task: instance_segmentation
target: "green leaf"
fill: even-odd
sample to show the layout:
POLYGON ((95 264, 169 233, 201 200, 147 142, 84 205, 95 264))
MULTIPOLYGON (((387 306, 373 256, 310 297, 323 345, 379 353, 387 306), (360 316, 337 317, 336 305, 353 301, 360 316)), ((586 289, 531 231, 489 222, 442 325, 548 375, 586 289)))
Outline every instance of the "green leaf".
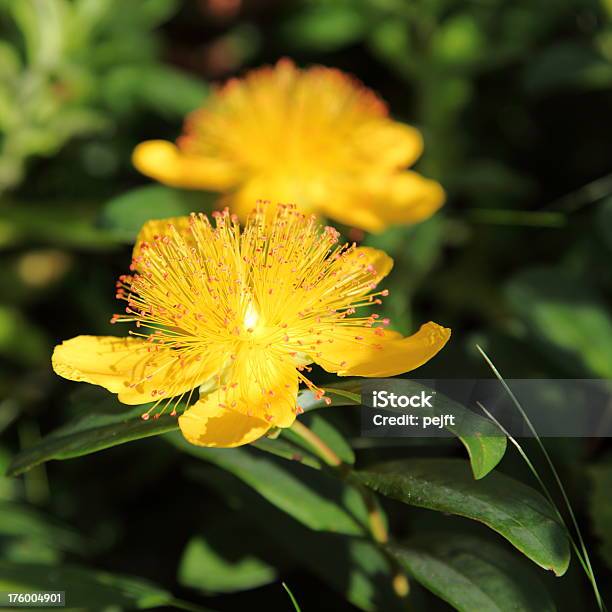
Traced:
POLYGON ((129 609, 147 609, 171 605, 173 598, 170 593, 142 579, 120 576, 104 572, 65 566, 52 566, 39 564, 13 563, 0 560, 0 590, 21 592, 36 591, 66 591, 66 605, 70 609, 84 609, 90 611, 99 611, 108 610, 110 606, 129 609))
POLYGON ((369 25, 367 15, 349 3, 344 4, 337 2, 310 6, 307 10, 297 14, 285 22, 281 28, 281 35, 287 43, 294 47, 328 52, 336 50, 358 41, 365 36, 369 25))
POLYGON ((432 54, 435 61, 440 64, 457 69, 464 69, 475 68, 488 57, 484 51, 487 47, 487 42, 484 37, 481 26, 470 13, 463 13, 447 19, 436 29, 432 42, 432 54))
POLYGON ((0 355, 13 361, 30 367, 41 365, 41 360, 48 360, 49 342, 44 333, 24 316, 18 309, 0 305, 0 355))
MULTIPOLYGON (((22 67, 22 63, 17 49, 7 41, 0 41, 0 82, 11 82, 12 79, 18 78, 22 67)), ((4 117, 0 121, 0 126, 5 119, 4 117)))
POLYGON ((274 582, 277 578, 277 569, 263 559, 256 547, 262 543, 259 539, 254 542, 252 526, 239 521, 238 524, 233 517, 208 526, 206 537, 196 536, 189 541, 183 553, 178 572, 179 581, 182 585, 210 593, 226 593, 252 589, 274 582), (245 542, 250 543, 245 548, 245 542))
POLYGON ((445 406, 452 410, 454 415, 462 413, 462 426, 466 426, 466 420, 472 421, 472 427, 478 427, 479 432, 473 436, 458 434, 456 428, 451 425, 446 428, 456 435, 467 450, 474 479, 480 479, 486 476, 499 464, 505 453, 507 446, 507 440, 504 435, 500 435, 498 431, 494 431, 495 425, 487 421, 486 425, 478 421, 479 417, 438 392, 436 399, 436 412, 445 413, 445 406), (481 432, 488 432, 492 435, 481 435, 481 432))
POLYGON ((142 108, 150 108, 164 117, 173 118, 181 118, 202 105, 208 92, 208 87, 205 82, 170 67, 156 64, 146 64, 144 65, 120 66, 108 75, 104 89, 104 93, 108 104, 122 114, 136 111, 142 108))
POLYGON ((220 479, 219 474, 201 473, 208 484, 226 498, 233 513, 238 512, 253 530, 279 546, 296 564, 317 576, 361 610, 370 611, 398 612, 405 609, 405 601, 398 598, 392 589, 393 571, 389 560, 381 549, 370 540, 334 533, 312 530, 271 504, 253 489, 248 487, 229 473, 224 474, 225 478, 220 479))
MULTIPOLYGON (((42 463, 52 460, 63 460, 82 456, 125 443, 178 430, 177 419, 168 415, 144 421, 140 418, 147 406, 127 406, 119 402, 114 396, 102 391, 87 388, 77 395, 79 417, 51 433, 34 446, 23 450, 14 457, 7 471, 7 476, 15 476, 25 472, 42 463)), ((303 449, 287 440, 274 440, 263 438, 253 444, 261 449, 289 460, 296 460, 315 468, 320 467, 320 463, 314 456, 310 457, 304 453, 303 449)), ((309 409, 319 408, 319 402, 307 391, 305 396, 300 396, 309 409)), ((344 395, 333 395, 333 405, 346 405, 354 403, 344 395)), ((347 389, 355 389, 355 383, 353 382, 338 389, 338 393, 351 394, 347 389)), ((343 448, 341 452, 347 457, 350 450, 343 448)), ((342 444, 336 440, 336 445, 342 444)), ((325 405, 321 399, 320 404, 325 405)))
MULTIPOLYGON (((278 438, 263 437, 251 443, 251 446, 263 451, 291 461, 295 461, 315 469, 321 469, 322 465, 319 459, 313 454, 303 452, 303 447, 299 446, 294 443, 284 439, 278 438)), ((279 435, 282 433, 279 431, 279 435)))
POLYGON ((145 222, 154 219, 163 219, 171 217, 188 215, 192 211, 202 210, 210 200, 204 193, 188 193, 167 187, 155 185, 150 185, 145 187, 136 188, 107 202, 102 213, 101 223, 104 228, 111 230, 116 237, 127 242, 133 242, 145 222))
POLYGON ((402 21, 392 15, 381 20, 377 23, 373 23, 369 29, 367 43, 372 54, 402 79, 409 80, 415 78, 415 73, 419 68, 419 62, 412 51, 413 47, 412 43, 414 35, 411 29, 402 21))
POLYGON ((526 324, 529 331, 551 357, 575 375, 577 370, 603 378, 612 378, 612 319, 609 314, 609 308, 596 292, 585 283, 583 278, 575 276, 563 270, 551 267, 533 269, 522 272, 508 284, 507 293, 510 302, 526 324))
POLYGON ((303 566, 344 596, 351 603, 362 610, 387 612, 405 610, 405 601, 400 600, 394 593, 391 587, 393 576, 389 561, 378 546, 368 540, 334 534, 306 532, 306 533, 287 528, 286 532, 288 548, 293 541, 300 542, 299 550, 294 553, 303 566))
POLYGON ((87 250, 105 248, 116 245, 117 239, 109 233, 94 226, 95 209, 86 202, 48 203, 41 204, 3 200, 0 204, 0 248, 22 243, 29 245, 33 243, 50 244, 55 247, 64 246, 76 247, 87 250))
POLYGON ((25 538, 38 540, 58 550, 76 552, 81 551, 85 543, 78 533, 40 512, 22 504, 6 502, 0 502, 0 537, 25 538))
POLYGON ((271 455, 264 455, 255 449, 245 447, 229 449, 221 449, 198 447, 189 443, 179 434, 174 434, 165 438, 176 447, 195 457, 212 463, 230 472, 254 489, 267 500, 313 530, 328 531, 353 535, 364 534, 367 521, 367 511, 360 495, 354 488, 322 472, 314 471, 294 462, 280 461, 271 455))
POLYGON ((285 533, 292 538, 286 542, 299 541, 301 550, 294 553, 303 566, 333 588, 355 606, 362 610, 374 612, 382 610, 386 612, 405 610, 405 602, 398 598, 392 589, 393 568, 381 549, 369 540, 334 534, 318 532, 301 532, 288 528, 285 533))
POLYGON ((120 20, 124 20, 126 11, 132 18, 148 28, 157 27, 172 17, 176 12, 180 6, 178 0, 145 0, 138 2, 134 2, 130 8, 124 7, 124 10, 120 11, 120 16, 116 16, 120 20))
MULTIPOLYGON (((117 10, 118 4, 116 0, 83 0, 75 3, 74 10, 78 20, 76 26, 92 28, 94 35, 104 33, 106 37, 121 38, 126 32, 133 36, 149 32, 171 18, 179 8, 179 0, 134 0, 126 4, 121 3, 121 10, 117 10)), ((95 49, 88 49, 89 53, 94 53, 95 49)), ((86 39, 90 44, 92 40, 86 39)))
POLYGON ((21 2, 10 4, 12 16, 19 29, 25 44, 28 62, 39 70, 51 67, 55 69, 63 58, 61 39, 65 34, 65 30, 68 12, 68 6, 63 2, 51 2, 43 3, 21 2))
POLYGON ((602 556, 606 561, 609 567, 612 568, 612 506, 610 503, 610 492, 612 489, 612 458, 599 464, 593 465, 588 468, 588 474, 591 482, 592 488, 589 499, 589 510, 594 528, 594 530, 600 540, 600 544, 599 549, 602 556))
POLYGON ((390 550, 407 573, 433 593, 461 612, 503 612, 510 609, 516 612, 554 612, 555 606, 548 593, 540 582, 525 565, 502 547, 469 535, 446 533, 424 533, 404 544, 391 546, 390 550))
POLYGON ((77 532, 57 521, 51 517, 24 504, 0 502, 0 557, 6 560, 22 562, 41 562, 45 563, 58 561, 63 553, 70 552, 85 552, 86 544, 84 540, 77 532))
POLYGON ((139 417, 146 411, 146 406, 129 407, 120 403, 112 396, 107 395, 102 399, 86 401, 81 407, 83 415, 42 439, 40 443, 19 453, 12 461, 7 471, 8 476, 16 476, 46 461, 67 459, 81 456, 128 442, 176 430, 178 426, 176 418, 165 415, 157 419, 143 420, 139 417))
MULTIPOLYGON (((326 403, 324 398, 317 398, 312 391, 305 389, 299 392, 297 402, 306 413, 323 408, 346 406, 356 406, 361 404, 361 382, 357 379, 353 379, 330 384, 323 387, 326 393, 324 397, 331 401, 330 405, 326 403)), ((261 450, 319 469, 321 465, 318 455, 298 436, 288 429, 278 431, 279 439, 262 438, 251 444, 261 450), (304 450, 308 451, 305 455, 304 450)), ((324 419, 305 416, 304 420, 345 463, 352 464, 355 460, 353 450, 340 432, 324 419)))
POLYGON ((479 481, 473 480, 466 461, 453 459, 412 459, 391 462, 376 467, 369 471, 357 472, 353 475, 357 480, 384 495, 411 505, 465 517, 483 523, 506 538, 519 550, 537 564, 559 576, 564 574, 569 564, 570 556, 569 542, 564 527, 558 523, 554 510, 540 493, 523 484, 497 472, 491 473, 486 479, 479 481))

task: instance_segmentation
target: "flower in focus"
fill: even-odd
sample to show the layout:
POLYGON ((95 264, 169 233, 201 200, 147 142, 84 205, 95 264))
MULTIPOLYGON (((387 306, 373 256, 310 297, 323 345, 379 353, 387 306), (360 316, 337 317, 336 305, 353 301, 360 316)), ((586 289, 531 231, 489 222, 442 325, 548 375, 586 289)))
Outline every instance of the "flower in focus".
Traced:
POLYGON ((128 337, 77 336, 56 347, 52 359, 55 372, 68 379, 100 385, 112 392, 125 404, 150 404, 142 418, 169 410, 175 416, 182 400, 190 405, 178 420, 185 439, 197 445, 227 447, 249 443, 274 428, 289 427, 301 410, 296 400, 300 383, 322 398, 324 394, 307 377, 312 362, 341 376, 388 377, 411 370, 431 359, 446 344, 451 331, 430 322, 409 338, 385 329, 388 321, 362 311, 380 303, 387 292, 375 286, 392 269, 392 260, 380 250, 339 244, 339 234, 330 226, 322 230, 313 215, 307 216, 290 206, 277 206, 271 216, 261 204, 241 229, 237 218, 226 211, 214 213, 214 224, 203 214, 146 223, 135 246, 131 274, 119 277, 117 297, 127 302, 124 314, 114 316, 111 322, 128 322, 136 325, 128 337))
POLYGON ((241 79, 233 79, 211 96, 203 107, 188 116, 183 134, 175 144, 159 140, 143 142, 134 150, 133 163, 142 173, 171 186, 218 191, 226 194, 222 201, 244 220, 252 208, 252 202, 260 198, 296 203, 303 212, 317 214, 366 231, 378 232, 393 224, 413 224, 428 218, 444 203, 444 192, 439 184, 407 169, 421 155, 423 144, 420 133, 412 127, 392 120, 383 101, 371 91, 339 70, 321 67, 299 71, 290 60, 281 60, 275 67, 254 70, 241 79))

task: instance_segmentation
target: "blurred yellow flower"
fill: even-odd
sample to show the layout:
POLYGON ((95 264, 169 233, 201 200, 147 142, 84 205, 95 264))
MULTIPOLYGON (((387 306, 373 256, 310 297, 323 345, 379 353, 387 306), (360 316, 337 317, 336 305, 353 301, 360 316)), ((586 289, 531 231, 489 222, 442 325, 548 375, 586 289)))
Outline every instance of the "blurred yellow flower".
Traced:
POLYGON ((126 404, 152 404, 142 418, 170 409, 174 415, 182 399, 190 403, 196 388, 200 397, 178 419, 185 438, 196 445, 230 447, 248 443, 265 434, 271 427, 289 427, 301 410, 296 401, 300 382, 320 396, 324 394, 307 377, 312 362, 342 376, 386 377, 413 370, 433 357, 446 344, 451 331, 431 322, 423 325, 415 335, 405 338, 384 328, 388 322, 373 314, 351 315, 380 302, 386 291, 375 290, 378 282, 391 270, 393 262, 384 252, 373 249, 339 244, 337 231, 327 226, 322 232, 314 216, 306 216, 291 206, 279 205, 271 216, 262 204, 249 217, 243 232, 236 217, 225 211, 217 213, 214 227, 204 214, 146 223, 138 237, 131 268, 134 273, 120 277, 116 297, 127 301, 126 314, 114 315, 113 322, 133 322, 136 327, 127 338, 79 336, 56 346, 52 360, 55 372, 65 378, 104 386, 126 404))
POLYGON ((139 144, 133 153, 133 162, 142 173, 170 186, 217 191, 225 193, 222 202, 244 219, 257 198, 296 203, 303 212, 317 214, 367 231, 378 232, 393 224, 412 224, 430 217, 444 202, 444 191, 438 183, 406 169, 421 155, 423 144, 420 133, 412 127, 392 120, 383 101, 370 90, 339 70, 322 67, 299 71, 290 60, 281 60, 275 67, 259 69, 248 73, 245 78, 232 80, 210 97, 203 107, 187 117, 183 134, 175 144, 160 139, 139 144))

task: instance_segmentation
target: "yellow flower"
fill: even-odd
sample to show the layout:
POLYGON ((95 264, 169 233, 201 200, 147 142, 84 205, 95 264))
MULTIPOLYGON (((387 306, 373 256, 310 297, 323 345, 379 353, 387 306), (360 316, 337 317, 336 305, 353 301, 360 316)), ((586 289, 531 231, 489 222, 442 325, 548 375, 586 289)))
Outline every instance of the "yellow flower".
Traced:
POLYGON ((306 216, 291 206, 277 206, 272 216, 260 205, 241 230, 237 218, 226 211, 215 213, 215 226, 202 214, 162 221, 151 221, 144 226, 135 247, 131 273, 118 279, 118 297, 127 301, 126 314, 114 315, 112 322, 133 322, 136 327, 128 338, 79 336, 56 346, 52 361, 55 372, 68 379, 99 385, 118 395, 120 402, 137 405, 154 402, 142 418, 170 409, 174 415, 181 400, 192 404, 178 420, 185 438, 197 445, 230 447, 248 443, 265 434, 271 427, 289 427, 301 410, 296 400, 300 382, 320 396, 324 395, 307 377, 312 362, 341 376, 387 377, 411 370, 431 359, 446 343, 451 331, 430 322, 409 338, 385 329, 387 322, 374 314, 355 314, 378 303, 388 292, 376 290, 377 283, 391 270, 393 261, 381 250, 339 244, 337 231, 327 226, 322 232, 314 216, 306 216), (200 399, 191 403, 196 388, 200 399))
POLYGON ((371 91, 339 70, 322 67, 299 71, 290 60, 281 60, 275 67, 254 70, 241 79, 234 79, 210 97, 202 108, 188 116, 184 132, 176 144, 159 140, 143 142, 134 151, 133 162, 142 173, 170 186, 218 191, 226 194, 222 201, 244 220, 257 199, 296 203, 303 212, 317 214, 367 231, 378 232, 393 224, 413 224, 430 217, 444 202, 444 191, 438 183, 406 169, 420 156, 423 146, 421 135, 415 128, 392 120, 383 101, 371 91))

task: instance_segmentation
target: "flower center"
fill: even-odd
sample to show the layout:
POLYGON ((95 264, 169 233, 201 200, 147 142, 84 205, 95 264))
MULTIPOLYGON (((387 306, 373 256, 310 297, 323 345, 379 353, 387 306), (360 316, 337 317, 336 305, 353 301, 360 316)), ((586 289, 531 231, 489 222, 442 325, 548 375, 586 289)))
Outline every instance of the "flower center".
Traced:
POLYGON ((249 302, 244 317, 243 322, 243 326, 246 331, 250 333, 255 332, 258 322, 260 318, 259 314, 256 308, 252 302, 249 302))

